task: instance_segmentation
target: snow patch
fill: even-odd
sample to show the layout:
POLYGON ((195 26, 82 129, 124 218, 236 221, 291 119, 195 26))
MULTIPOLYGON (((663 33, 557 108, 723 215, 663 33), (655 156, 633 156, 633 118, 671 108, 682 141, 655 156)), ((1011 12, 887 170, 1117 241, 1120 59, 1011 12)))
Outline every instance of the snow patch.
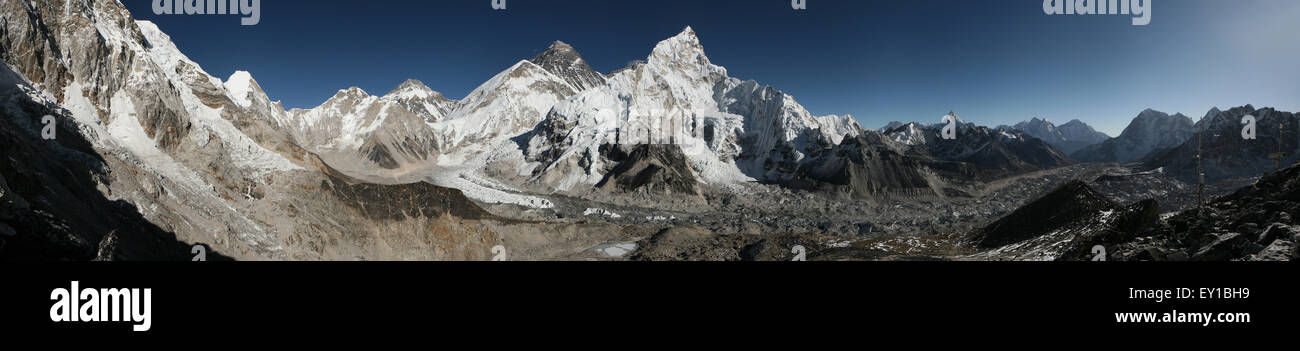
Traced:
POLYGON ((251 99, 254 89, 252 76, 249 72, 240 70, 233 73, 224 84, 225 88, 229 91, 231 100, 241 107, 248 108, 252 103, 251 99))
POLYGON ((595 215, 606 216, 612 218, 619 218, 623 217, 620 214, 603 209, 597 208, 587 208, 582 215, 586 216, 590 216, 595 215))

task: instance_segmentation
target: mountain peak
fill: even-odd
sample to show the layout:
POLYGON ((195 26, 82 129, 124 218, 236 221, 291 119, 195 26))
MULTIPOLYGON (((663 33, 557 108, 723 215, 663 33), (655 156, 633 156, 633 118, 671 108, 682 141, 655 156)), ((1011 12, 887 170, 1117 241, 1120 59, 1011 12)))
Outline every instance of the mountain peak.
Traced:
POLYGON ((367 97, 370 95, 362 89, 358 87, 353 86, 346 89, 341 89, 331 98, 328 100, 335 100, 349 98, 360 98, 367 97))
POLYGON ((675 72, 679 74, 684 74, 687 79, 701 79, 707 76, 715 78, 726 76, 726 68, 714 65, 707 56, 701 43, 694 30, 688 27, 680 33, 657 44, 646 61, 647 65, 663 72, 675 72))
POLYGON ((547 51, 556 50, 573 50, 573 47, 571 45, 559 40, 555 40, 548 48, 547 51))
POLYGON ((411 89, 429 89, 424 83, 414 78, 411 78, 406 80, 401 84, 397 87, 400 89, 406 88, 411 89))
POLYGON ((950 116, 960 124, 960 123, 964 122, 955 111, 956 110, 950 110, 950 112, 945 116, 950 116))
POLYGON ((1140 113, 1139 116, 1167 116, 1168 114, 1161 111, 1155 110, 1151 108, 1147 108, 1140 113))
POLYGON ((249 72, 240 70, 236 70, 223 84, 229 89, 247 89, 255 84, 255 81, 249 72))
POLYGON ((685 29, 678 34, 661 42, 656 48, 663 46, 667 43, 671 43, 675 47, 697 48, 702 50, 702 46, 696 33, 689 25, 685 29))
POLYGON ((437 94, 437 93, 428 87, 421 81, 412 78, 405 81, 396 88, 387 94, 386 97, 392 97, 400 99, 417 98, 425 98, 437 94))
POLYGON ((573 86, 577 91, 581 91, 604 84, 605 80, 603 75, 593 69, 571 45, 557 40, 551 44, 549 48, 534 58, 530 62, 553 74, 562 78, 569 84, 573 86))
POLYGON ((247 107, 251 105, 251 100, 253 95, 261 92, 261 89, 248 71, 237 70, 233 73, 223 84, 229 93, 235 103, 243 107, 247 107))

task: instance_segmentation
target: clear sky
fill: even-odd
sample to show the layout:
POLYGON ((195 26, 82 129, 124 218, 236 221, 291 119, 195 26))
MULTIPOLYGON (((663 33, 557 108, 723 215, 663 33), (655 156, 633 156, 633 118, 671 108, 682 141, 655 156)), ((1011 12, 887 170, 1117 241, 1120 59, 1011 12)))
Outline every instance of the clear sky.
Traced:
POLYGON ((189 57, 223 80, 236 70, 249 70, 274 100, 283 100, 288 107, 314 108, 340 89, 356 86, 379 96, 411 77, 450 97, 459 98, 519 60, 532 58, 557 39, 571 44, 599 71, 607 73, 648 55, 655 44, 690 25, 697 31, 710 58, 736 78, 756 80, 790 94, 815 114, 853 114, 868 128, 877 128, 892 120, 936 122, 951 109, 968 121, 995 126, 1042 116, 1059 124, 1076 117, 1113 136, 1146 107, 1201 118, 1210 108, 1255 104, 1300 112, 1300 0, 1154 0, 1150 26, 1131 26, 1130 16, 1045 15, 1042 0, 808 0, 808 10, 793 11, 788 0, 508 0, 506 11, 491 10, 490 0, 371 1, 367 0, 262 0, 261 23, 241 27, 237 16, 153 15, 150 0, 123 0, 136 18, 155 21, 189 57))

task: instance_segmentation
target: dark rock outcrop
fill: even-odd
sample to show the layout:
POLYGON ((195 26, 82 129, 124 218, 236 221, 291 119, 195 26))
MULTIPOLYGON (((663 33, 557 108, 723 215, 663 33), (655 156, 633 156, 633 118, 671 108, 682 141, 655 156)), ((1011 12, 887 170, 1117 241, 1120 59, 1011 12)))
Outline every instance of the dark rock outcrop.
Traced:
POLYGON ((611 145, 602 145, 602 152, 607 159, 618 164, 595 186, 600 189, 628 192, 635 191, 667 195, 676 194, 699 195, 698 182, 680 148, 675 145, 638 145, 627 147, 611 145))
POLYGON ((810 160, 800 167, 795 178, 785 182, 786 186, 797 189, 812 189, 827 188, 835 192, 846 192, 854 199, 870 199, 881 194, 934 194, 938 186, 931 184, 931 177, 927 176, 927 160, 901 154, 885 146, 876 133, 865 133, 856 137, 846 136, 841 144, 829 147, 813 153, 810 160))
POLYGON ((546 50, 530 61, 550 72, 562 78, 578 91, 582 91, 605 84, 605 77, 593 69, 578 53, 572 46, 560 41, 556 41, 546 50))
POLYGON ((983 228, 976 231, 970 238, 979 248, 994 248, 1017 243, 1069 227, 1090 225, 1094 223, 1085 223, 1095 218, 1095 214, 1107 211, 1116 211, 1122 209, 1082 181, 1072 181, 983 228))

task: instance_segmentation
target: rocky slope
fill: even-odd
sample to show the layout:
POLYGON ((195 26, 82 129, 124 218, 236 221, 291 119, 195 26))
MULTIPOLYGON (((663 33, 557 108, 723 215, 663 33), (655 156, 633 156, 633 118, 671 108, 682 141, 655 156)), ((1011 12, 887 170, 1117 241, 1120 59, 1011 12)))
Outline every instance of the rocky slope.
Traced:
POLYGON ((1122 206, 1113 202, 1082 181, 1072 181, 985 227, 971 233, 968 238, 976 247, 995 250, 984 254, 1005 259, 1028 260, 1088 260, 1092 248, 1097 245, 1114 245, 1132 240, 1146 229, 1155 226, 1159 220, 1159 205, 1153 200, 1140 201, 1128 206, 1122 206))
POLYGON ((854 199, 879 199, 894 196, 931 195, 937 196, 953 195, 952 191, 945 192, 944 181, 931 170, 932 160, 905 155, 889 147, 876 132, 866 132, 856 137, 846 138, 838 145, 828 145, 823 149, 812 152, 808 161, 801 166, 795 178, 786 181, 783 185, 797 189, 818 189, 845 194, 854 199))
POLYGON ((6 218, 6 241, 33 249, 0 254, 7 258, 82 259, 171 259, 190 255, 186 242, 207 244, 222 255, 243 259, 486 259, 493 244, 511 242, 492 229, 492 217, 474 213, 477 207, 457 191, 422 183, 392 185, 370 184, 346 177, 298 145, 290 124, 295 121, 276 103, 272 103, 249 73, 238 72, 225 82, 211 76, 177 50, 168 37, 150 22, 134 21, 120 3, 45 0, 0 3, 0 45, 5 67, 3 116, 9 122, 0 142, 15 153, 0 169, 5 179, 6 218), (57 144, 30 140, 42 127, 31 123, 46 113, 57 118, 57 144), (64 161, 42 165, 24 158, 43 156, 64 161))
POLYGON ((1050 260, 1094 260, 1100 255, 1093 248, 1101 245, 1106 260, 1182 261, 1190 260, 1211 261, 1236 260, 1288 261, 1300 258, 1296 244, 1300 237, 1300 228, 1293 219, 1300 214, 1300 163, 1278 172, 1266 175, 1252 185, 1215 200, 1201 208, 1192 208, 1161 219, 1159 204, 1152 200, 1139 201, 1127 206, 1119 206, 1081 182, 1072 182, 1019 209, 988 226, 973 232, 966 238, 976 245, 989 250, 973 256, 979 259, 1050 260))
MULTIPOLYGON (((52 101, 45 98, 6 65, 0 65, 0 121, 0 167, 0 261, 173 260, 190 260, 191 243, 186 243, 145 219, 133 204, 105 197, 99 190, 110 177, 112 161, 102 158, 74 127, 75 123, 52 101), (55 140, 45 140, 41 135, 44 129, 43 116, 56 116, 55 140)), ((218 252, 207 252, 210 260, 227 259, 218 252)))

